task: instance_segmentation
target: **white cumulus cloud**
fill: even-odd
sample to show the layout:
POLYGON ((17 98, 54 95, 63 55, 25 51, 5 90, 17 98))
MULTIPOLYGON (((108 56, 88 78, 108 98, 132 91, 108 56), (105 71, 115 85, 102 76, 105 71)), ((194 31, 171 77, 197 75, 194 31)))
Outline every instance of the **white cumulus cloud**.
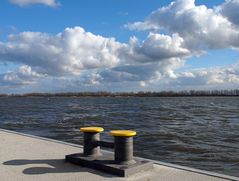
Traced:
POLYGON ((191 53, 188 49, 184 47, 184 41, 178 34, 174 34, 171 36, 153 33, 149 33, 148 37, 141 43, 136 37, 132 37, 129 42, 122 50, 122 55, 124 59, 127 59, 132 60, 138 62, 145 62, 143 63, 156 62, 163 61, 172 58, 184 58, 191 55, 191 53))
POLYGON ((38 79, 47 76, 43 74, 40 74, 34 71, 31 67, 26 65, 23 65, 18 68, 18 69, 14 71, 10 71, 6 73, 5 74, 0 76, 0 77, 2 84, 7 85, 7 84, 16 85, 20 85, 36 83, 38 79))
POLYGON ((29 65, 29 66, 33 67, 40 72, 50 75, 57 75, 70 74, 72 75, 79 74, 82 70, 89 69, 107 67, 111 67, 115 66, 119 63, 118 50, 123 45, 111 38, 107 38, 87 32, 82 27, 77 27, 73 28, 66 28, 63 32, 56 35, 52 35, 38 32, 25 32, 15 35, 11 35, 7 43, 0 42, 0 61, 12 62, 29 65))
POLYGON ((229 84, 234 85, 239 85, 239 65, 238 63, 231 66, 223 67, 207 68, 195 70, 192 70, 178 73, 176 78, 175 81, 180 85, 187 85, 185 86, 191 85, 191 86, 195 85, 199 86, 204 85, 224 85, 229 84))
POLYGON ((162 30, 166 31, 172 34, 177 33, 182 39, 183 37, 185 47, 192 50, 219 49, 224 48, 239 47, 239 30, 232 23, 238 23, 237 19, 238 11, 238 0, 229 0, 224 4, 222 5, 221 9, 222 14, 218 11, 219 7, 212 9, 208 8, 204 5, 196 6, 194 0, 176 0, 169 5, 158 9, 150 14, 144 21, 133 23, 126 25, 131 29, 159 31, 162 30))

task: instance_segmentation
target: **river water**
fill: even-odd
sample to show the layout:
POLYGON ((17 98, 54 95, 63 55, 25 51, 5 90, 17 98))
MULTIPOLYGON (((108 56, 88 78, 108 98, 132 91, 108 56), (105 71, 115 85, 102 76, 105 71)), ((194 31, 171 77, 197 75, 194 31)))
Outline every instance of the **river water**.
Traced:
POLYGON ((137 135, 134 139, 134 147, 135 155, 165 162, 173 163, 235 176, 239 177, 239 97, 172 97, 170 98, 158 97, 149 98, 135 97, 72 97, 3 97, 0 100, 0 127, 6 129, 12 130, 74 143, 81 144, 83 139, 82 135, 79 131, 79 128, 85 126, 100 126, 105 128, 105 132, 102 135, 102 139, 109 141, 113 140, 108 131, 115 129, 131 129, 137 131, 137 135))

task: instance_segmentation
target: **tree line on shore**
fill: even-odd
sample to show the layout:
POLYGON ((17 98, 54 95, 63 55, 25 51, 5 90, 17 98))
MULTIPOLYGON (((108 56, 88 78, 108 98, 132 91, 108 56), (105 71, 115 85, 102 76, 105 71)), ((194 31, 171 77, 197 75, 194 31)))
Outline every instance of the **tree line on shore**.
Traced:
POLYGON ((36 93, 16 94, 0 94, 0 97, 10 97, 8 96, 17 97, 88 97, 86 96, 95 97, 170 97, 191 96, 239 96, 239 89, 235 89, 231 90, 192 90, 186 91, 188 90, 180 91, 167 91, 153 92, 149 91, 145 92, 141 91, 137 92, 107 92, 103 91, 99 92, 72 92, 52 93, 36 93))

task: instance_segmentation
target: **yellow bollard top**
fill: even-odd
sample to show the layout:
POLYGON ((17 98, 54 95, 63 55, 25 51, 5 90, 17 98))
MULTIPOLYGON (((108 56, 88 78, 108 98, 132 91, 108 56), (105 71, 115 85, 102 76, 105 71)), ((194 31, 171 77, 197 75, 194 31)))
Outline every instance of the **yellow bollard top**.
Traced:
POLYGON ((125 137, 129 137, 134 136, 136 135, 136 131, 128 130, 113 130, 112 132, 111 130, 109 134, 113 136, 125 137))
POLYGON ((83 132, 97 133, 104 131, 105 130, 101 127, 84 127, 80 128, 80 131, 83 132))

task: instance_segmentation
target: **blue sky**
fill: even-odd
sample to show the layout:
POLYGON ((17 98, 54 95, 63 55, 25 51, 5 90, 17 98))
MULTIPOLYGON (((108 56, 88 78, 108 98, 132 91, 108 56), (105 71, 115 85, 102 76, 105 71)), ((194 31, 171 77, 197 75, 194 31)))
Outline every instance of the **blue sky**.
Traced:
MULTIPOLYGON (((129 22, 139 21, 143 19, 153 11, 163 6, 169 5, 168 4, 173 1, 167 0, 160 1, 154 0, 142 0, 120 1, 104 0, 104 2, 95 0, 83 1, 76 1, 60 0, 61 5, 57 8, 53 8, 40 4, 36 4, 20 7, 13 4, 8 0, 2 0, 0 4, 1 9, 0 14, 1 29, 4 33, 1 34, 1 40, 6 40, 7 34, 24 31, 37 31, 51 33, 59 33, 67 27, 81 26, 88 31, 97 34, 108 37, 113 37, 122 42, 127 42, 130 36, 137 34, 144 34, 137 32, 131 32, 124 28, 123 25, 129 22)), ((207 1, 201 0, 196 2, 196 4, 204 4, 210 7, 223 3, 223 0, 207 1)))
POLYGON ((150 91, 173 90, 206 89, 217 89, 238 88, 239 82, 239 22, 237 18, 239 10, 239 0, 217 0, 213 1, 191 0, 160 1, 152 0, 111 1, 113 0, 98 1, 94 0, 84 1, 54 0, 2 0, 0 6, 0 93, 51 92, 78 91, 150 91))

